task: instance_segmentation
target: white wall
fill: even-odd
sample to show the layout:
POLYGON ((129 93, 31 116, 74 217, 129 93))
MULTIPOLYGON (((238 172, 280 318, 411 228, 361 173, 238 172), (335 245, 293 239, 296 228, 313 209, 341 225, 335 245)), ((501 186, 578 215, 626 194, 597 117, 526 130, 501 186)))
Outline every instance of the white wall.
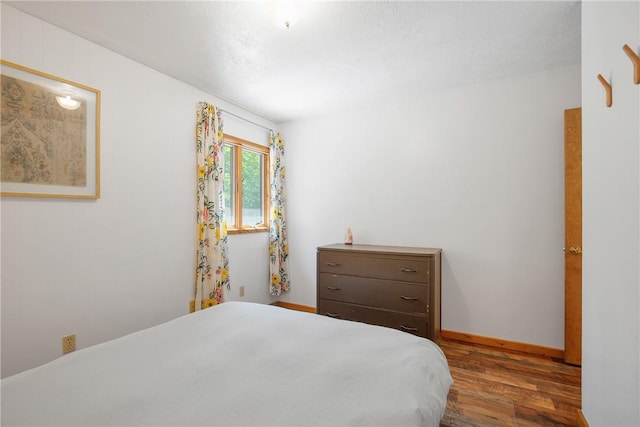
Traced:
POLYGON ((287 147, 290 254, 292 289, 286 300, 316 306, 316 246, 343 241, 345 230, 351 226, 356 243, 443 247, 442 318, 444 329, 512 340, 563 349, 564 296, 563 269, 563 110, 580 106, 580 66, 574 66, 437 93, 419 94, 409 99, 386 99, 362 109, 309 120, 280 124, 287 147))
MULTIPOLYGON (((76 333, 79 348, 107 340, 187 313, 193 290, 195 255, 195 113, 197 101, 207 101, 269 127, 274 125, 237 107, 32 17, 2 3, 2 59, 75 81, 101 90, 101 197, 98 201, 15 198, 1 198, 1 273, 2 373, 3 377, 61 356, 61 336, 76 333)), ((229 299, 238 299, 236 284, 246 286, 245 301, 268 302, 268 235, 262 233, 245 236, 230 236, 230 271, 233 287, 229 299)), ((260 143, 267 143, 266 131, 229 116, 225 121, 225 132, 260 143)))
POLYGON ((632 83, 632 65, 621 47, 627 43, 636 53, 640 52, 640 2, 582 2, 583 183, 583 331, 582 410, 591 427, 640 426, 640 316, 639 288, 640 280, 640 184, 640 86, 632 83), (601 73, 613 86, 613 106, 606 109, 603 89, 595 77, 601 73))

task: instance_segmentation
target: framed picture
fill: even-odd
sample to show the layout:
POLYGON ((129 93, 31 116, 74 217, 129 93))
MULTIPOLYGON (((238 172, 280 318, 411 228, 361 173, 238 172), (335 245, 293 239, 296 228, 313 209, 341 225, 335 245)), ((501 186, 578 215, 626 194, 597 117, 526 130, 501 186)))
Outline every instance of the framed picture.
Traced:
POLYGON ((6 61, 0 59, 0 85, 1 89, 0 106, 0 196, 49 197, 95 199, 100 198, 100 91, 90 87, 6 61))

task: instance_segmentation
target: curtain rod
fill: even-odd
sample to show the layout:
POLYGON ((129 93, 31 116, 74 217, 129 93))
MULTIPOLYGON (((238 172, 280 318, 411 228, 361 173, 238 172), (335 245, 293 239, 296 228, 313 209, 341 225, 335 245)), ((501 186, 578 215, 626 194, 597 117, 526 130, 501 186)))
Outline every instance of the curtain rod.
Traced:
POLYGON ((222 113, 228 114, 239 119, 257 126, 274 133, 275 135, 275 131, 272 129, 255 122, 228 111, 220 108, 219 111, 224 112, 222 113))

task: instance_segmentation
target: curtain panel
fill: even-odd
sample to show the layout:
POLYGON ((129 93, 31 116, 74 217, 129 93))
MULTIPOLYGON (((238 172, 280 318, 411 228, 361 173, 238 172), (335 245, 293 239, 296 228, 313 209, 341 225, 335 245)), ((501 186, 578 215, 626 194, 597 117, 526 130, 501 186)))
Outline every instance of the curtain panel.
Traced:
POLYGON ((224 160, 222 124, 220 113, 214 105, 204 102, 199 102, 197 110, 196 137, 197 177, 197 260, 195 286, 195 311, 223 302, 223 287, 230 289, 227 231, 223 208, 223 170, 224 160))
POLYGON ((270 240, 269 245, 270 267, 271 282, 270 283, 270 294, 273 296, 278 296, 290 289, 288 254, 288 248, 287 229, 285 215, 285 184, 284 143, 279 134, 275 134, 271 130, 269 139, 270 159, 271 185, 270 206, 271 211, 270 224, 270 240))

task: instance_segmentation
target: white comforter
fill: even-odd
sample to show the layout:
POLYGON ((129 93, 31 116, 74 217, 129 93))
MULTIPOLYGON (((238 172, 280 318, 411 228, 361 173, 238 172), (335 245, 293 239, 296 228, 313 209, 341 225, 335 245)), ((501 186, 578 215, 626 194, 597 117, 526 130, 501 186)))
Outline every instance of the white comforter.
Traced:
POLYGON ((447 393, 452 382, 446 360, 440 349, 430 341, 400 331, 259 304, 228 302, 121 338, 68 354, 50 363, 1 380, 1 426, 26 425, 103 426, 373 426, 437 426, 444 413, 447 393))

